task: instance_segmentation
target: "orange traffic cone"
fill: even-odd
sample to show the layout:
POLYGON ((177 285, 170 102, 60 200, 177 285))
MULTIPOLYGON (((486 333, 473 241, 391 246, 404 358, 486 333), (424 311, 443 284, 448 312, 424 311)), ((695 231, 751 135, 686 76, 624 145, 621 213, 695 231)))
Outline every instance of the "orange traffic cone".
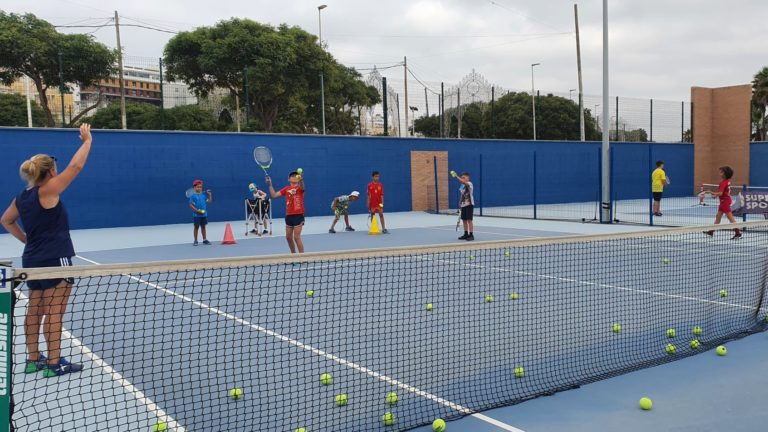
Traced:
POLYGON ((236 242, 234 238, 231 226, 228 222, 226 225, 225 231, 224 238, 221 244, 225 245, 236 244, 236 242))

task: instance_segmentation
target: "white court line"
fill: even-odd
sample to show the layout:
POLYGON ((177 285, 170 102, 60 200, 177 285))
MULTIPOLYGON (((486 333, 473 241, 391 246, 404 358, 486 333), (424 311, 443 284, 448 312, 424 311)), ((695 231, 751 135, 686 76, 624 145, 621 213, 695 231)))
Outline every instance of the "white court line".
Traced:
POLYGON ((605 288, 610 288, 625 291, 647 294, 663 297, 685 300, 689 300, 709 304, 727 306, 751 310, 757 310, 760 308, 732 303, 721 302, 686 296, 663 293, 656 291, 642 289, 623 287, 623 286, 586 281, 543 274, 493 267, 488 267, 478 264, 471 264, 460 262, 440 259, 436 260, 424 257, 418 257, 416 258, 455 266, 457 264, 473 268, 503 272, 508 273, 515 273, 523 275, 546 279, 556 280, 584 285, 595 286, 605 288))
MULTIPOLYGON (((62 336, 70 341, 71 347, 77 349, 94 364, 101 369, 135 398, 137 402, 145 406, 147 410, 156 416, 158 420, 165 422, 171 431, 182 432, 186 432, 185 428, 169 415, 129 381, 98 355, 92 351, 81 341, 70 332, 62 327, 62 336)), ((27 296, 19 290, 16 291, 20 299, 29 301, 27 296)))
MULTIPOLYGON (((487 234, 515 238, 542 238, 542 236, 535 236, 516 234, 499 233, 495 232, 483 231, 479 231, 475 230, 474 233, 487 234)), ((448 228, 428 227, 424 227, 428 229, 447 231, 455 231, 455 229, 448 228)))
MULTIPOLYGON (((525 432, 519 429, 476 412, 463 406, 444 399, 420 389, 384 375, 363 366, 283 335, 258 325, 214 307, 156 284, 125 273, 124 276, 153 288, 199 307, 211 313, 236 322, 251 329, 317 355, 328 359, 332 361, 404 390, 452 409, 464 415, 470 416, 495 426, 505 431, 512 432, 525 432)), ((78 255, 78 257, 95 265, 101 264, 78 255)))

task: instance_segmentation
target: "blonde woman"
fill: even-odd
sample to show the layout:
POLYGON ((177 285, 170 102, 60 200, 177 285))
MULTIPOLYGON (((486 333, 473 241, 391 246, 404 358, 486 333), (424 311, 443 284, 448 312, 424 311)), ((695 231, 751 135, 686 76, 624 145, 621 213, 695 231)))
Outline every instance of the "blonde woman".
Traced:
MULTIPOLYGON (((39 154, 24 162, 20 168, 21 177, 27 181, 27 187, 17 195, 0 219, 4 228, 25 245, 22 260, 23 268, 71 266, 75 254, 69 231, 68 215, 60 197, 85 166, 91 147, 90 125, 84 124, 79 128, 82 144, 65 170, 59 173, 56 164, 56 158, 49 155, 39 154), (24 229, 17 223, 20 219, 24 229)), ((43 377, 50 378, 82 370, 83 365, 68 362, 61 354, 61 338, 63 318, 73 284, 73 279, 49 279, 45 280, 28 281, 29 300, 25 322, 25 332, 28 355, 25 372, 31 374, 43 369, 43 377), (48 359, 39 350, 39 336, 41 325, 48 350, 48 359)))

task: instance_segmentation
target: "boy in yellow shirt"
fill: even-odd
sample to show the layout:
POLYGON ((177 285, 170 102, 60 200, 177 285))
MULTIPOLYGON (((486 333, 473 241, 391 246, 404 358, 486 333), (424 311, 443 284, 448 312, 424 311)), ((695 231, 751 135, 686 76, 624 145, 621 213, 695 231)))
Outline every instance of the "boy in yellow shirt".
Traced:
POLYGON ((653 205, 653 216, 662 216, 660 205, 665 186, 669 184, 669 180, 664 170, 664 162, 659 159, 656 163, 657 168, 652 173, 652 183, 653 205))

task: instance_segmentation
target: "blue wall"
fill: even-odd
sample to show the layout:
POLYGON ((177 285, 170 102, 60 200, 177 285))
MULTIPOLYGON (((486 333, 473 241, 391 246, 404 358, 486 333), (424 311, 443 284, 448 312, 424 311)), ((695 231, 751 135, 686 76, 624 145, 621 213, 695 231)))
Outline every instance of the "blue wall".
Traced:
MULTIPOLYGON (((288 172, 299 167, 304 168, 307 185, 306 206, 308 216, 326 215, 332 198, 356 189, 364 193, 372 170, 380 170, 386 189, 387 211, 411 211, 410 151, 448 151, 450 169, 471 171, 483 206, 493 206, 532 203, 534 179, 539 203, 590 201, 597 199, 599 188, 600 143, 529 141, 426 139, 213 133, 120 131, 94 130, 94 144, 86 169, 65 194, 63 199, 70 211, 73 228, 85 228, 183 223, 192 219, 183 193, 195 178, 201 178, 214 193, 214 201, 208 210, 212 221, 237 220, 243 217, 243 200, 248 195, 247 186, 251 181, 264 188, 263 173, 253 161, 252 149, 262 144, 273 149, 274 162, 270 170, 277 185, 283 185, 288 172)), ((647 163, 649 145, 652 159, 664 159, 673 182, 669 194, 690 195, 693 182, 693 148, 691 144, 632 144, 614 143, 614 187, 620 198, 646 197, 650 173, 647 163)), ((0 128, 0 168, 4 174, 0 190, 0 203, 3 207, 24 185, 18 176, 18 166, 36 152, 56 155, 62 167, 80 145, 76 130, 11 128, 0 128)), ((284 200, 275 205, 275 218, 284 216, 284 200)), ((451 204, 456 204, 456 182, 451 184, 451 204)), ((352 206, 353 213, 365 212, 362 202, 352 206)))
POLYGON ((768 186, 768 142, 753 142, 750 146, 750 185, 757 186, 768 186))

